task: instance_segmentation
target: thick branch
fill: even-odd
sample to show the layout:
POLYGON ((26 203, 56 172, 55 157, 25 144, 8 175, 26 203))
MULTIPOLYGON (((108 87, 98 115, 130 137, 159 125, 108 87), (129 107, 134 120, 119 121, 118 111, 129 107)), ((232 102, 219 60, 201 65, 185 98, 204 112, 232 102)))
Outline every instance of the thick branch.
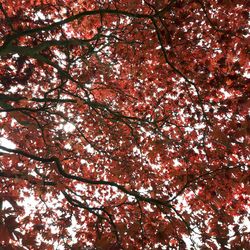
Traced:
POLYGON ((130 191, 128 190, 123 186, 114 182, 101 180, 93 180, 70 174, 64 171, 64 170, 59 159, 58 158, 54 156, 49 158, 45 158, 34 155, 26 152, 19 149, 10 149, 3 146, 0 146, 0 150, 1 150, 21 155, 34 160, 39 161, 43 163, 55 163, 58 171, 62 176, 68 179, 75 180, 84 183, 95 185, 105 185, 115 187, 121 191, 136 198, 138 200, 143 201, 154 204, 159 205, 167 206, 171 208, 172 207, 169 203, 168 201, 163 201, 151 198, 148 198, 141 195, 136 191, 130 191))

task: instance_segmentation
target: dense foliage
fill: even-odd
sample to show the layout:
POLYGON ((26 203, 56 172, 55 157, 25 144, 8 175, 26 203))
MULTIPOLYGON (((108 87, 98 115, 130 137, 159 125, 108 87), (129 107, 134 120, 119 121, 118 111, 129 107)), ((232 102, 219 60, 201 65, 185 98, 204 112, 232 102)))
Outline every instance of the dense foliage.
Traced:
POLYGON ((248 249, 249 234, 247 217, 249 210, 249 139, 248 135, 250 128, 248 113, 249 91, 247 64, 249 29, 248 1, 240 0, 88 0, 2 0, 0 7, 0 138, 1 142, 0 149, 0 249, 207 249, 248 249))

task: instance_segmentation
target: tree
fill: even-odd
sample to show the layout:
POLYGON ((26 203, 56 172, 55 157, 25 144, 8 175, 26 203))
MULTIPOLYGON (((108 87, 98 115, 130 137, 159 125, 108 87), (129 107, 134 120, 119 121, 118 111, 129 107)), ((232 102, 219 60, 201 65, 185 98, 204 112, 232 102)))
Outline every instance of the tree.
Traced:
POLYGON ((248 14, 248 2, 243 0, 189 0, 132 0, 89 0, 49 0, 17 1, 2 0, 0 5, 1 35, 0 58, 0 96, 1 138, 8 142, 1 144, 0 188, 0 239, 1 249, 192 249, 247 249, 249 238, 246 223, 249 210, 249 145, 249 119, 248 115, 249 91, 247 64, 248 14))

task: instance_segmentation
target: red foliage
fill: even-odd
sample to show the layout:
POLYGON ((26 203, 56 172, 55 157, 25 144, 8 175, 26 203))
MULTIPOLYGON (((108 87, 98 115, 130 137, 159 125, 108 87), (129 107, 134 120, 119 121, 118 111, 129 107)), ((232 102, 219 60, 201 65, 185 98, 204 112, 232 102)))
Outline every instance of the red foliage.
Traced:
POLYGON ((249 133, 250 127, 248 109, 249 105, 248 62, 248 1, 159 0, 118 0, 114 1, 54 0, 13 1, 2 0, 0 6, 0 129, 0 139, 4 138, 15 144, 15 149, 8 143, 0 144, 0 249, 54 249, 58 246, 64 249, 190 249, 247 249, 249 235, 246 218, 249 211, 249 133))

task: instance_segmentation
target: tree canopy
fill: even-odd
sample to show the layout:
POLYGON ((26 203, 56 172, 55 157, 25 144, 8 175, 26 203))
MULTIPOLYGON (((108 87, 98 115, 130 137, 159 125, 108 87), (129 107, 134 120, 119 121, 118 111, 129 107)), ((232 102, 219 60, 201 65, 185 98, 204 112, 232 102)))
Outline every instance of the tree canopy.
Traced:
POLYGON ((249 136, 250 126, 248 112, 250 87, 248 81, 249 2, 244 0, 57 0, 2 0, 0 6, 0 203, 0 249, 9 249, 198 249, 249 249, 249 231, 247 218, 249 211, 249 136))

